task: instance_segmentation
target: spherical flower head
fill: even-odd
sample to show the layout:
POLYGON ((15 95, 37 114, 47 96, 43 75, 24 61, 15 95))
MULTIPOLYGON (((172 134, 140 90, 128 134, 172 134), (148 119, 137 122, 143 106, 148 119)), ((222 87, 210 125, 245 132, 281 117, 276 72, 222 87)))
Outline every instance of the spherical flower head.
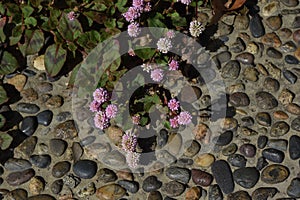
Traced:
POLYGON ((152 7, 149 1, 145 6, 144 8, 144 12, 150 12, 152 7))
POLYGON ((114 118, 116 117, 118 109, 116 105, 112 104, 111 104, 107 106, 105 110, 105 113, 106 115, 109 119, 114 118))
POLYGON ((140 115, 137 114, 137 115, 132 116, 132 120, 133 124, 138 125, 140 122, 140 115))
POLYGON ((140 28, 138 23, 136 22, 134 22, 128 25, 128 35, 131 37, 136 37, 140 34, 141 30, 141 28, 140 28))
POLYGON ((204 30, 205 29, 201 22, 200 22, 196 20, 192 21, 191 20, 189 30, 191 35, 194 37, 198 37, 204 30))
POLYGON ((94 100, 101 104, 102 103, 103 103, 107 101, 108 101, 109 97, 107 90, 103 88, 97 88, 94 92, 93 94, 94 100))
POLYGON ((133 0, 133 4, 132 2, 133 7, 134 7, 138 10, 142 11, 143 10, 144 2, 143 0, 133 0))
POLYGON ((178 120, 178 116, 174 116, 176 117, 169 119, 170 125, 172 128, 177 128, 179 125, 178 120))
POLYGON ((186 4, 184 5, 189 5, 191 2, 191 0, 176 0, 178 1, 176 2, 181 1, 181 3, 186 4))
POLYGON ((135 7, 129 7, 128 11, 125 13, 123 13, 123 16, 127 22, 132 22, 139 17, 140 17, 140 11, 135 7))
POLYGON ((94 119, 94 123, 96 127, 102 130, 103 130, 109 126, 109 120, 105 114, 105 112, 100 111, 96 113, 94 119))
POLYGON ((90 110, 93 112, 98 112, 100 107, 101 103, 97 102, 99 101, 93 100, 90 104, 90 110))
POLYGON ((160 38, 157 43, 157 47, 159 51, 163 53, 167 53, 172 47, 172 44, 170 39, 168 38, 160 38))
POLYGON ((178 116, 178 123, 181 125, 186 125, 190 123, 191 123, 191 121, 192 117, 190 113, 185 111, 186 112, 181 112, 178 116))
POLYGON ((170 39, 174 38, 175 36, 175 32, 172 30, 170 30, 166 32, 166 37, 170 39))
POLYGON ((72 11, 67 14, 67 18, 71 21, 75 20, 76 16, 75 12, 73 11, 72 11))
POLYGON ((161 69, 155 69, 151 71, 151 76, 152 80, 158 82, 162 81, 164 75, 163 74, 163 70, 161 69))
POLYGON ((140 156, 140 154, 135 152, 127 152, 126 157, 126 161, 129 167, 132 168, 137 168, 139 162, 140 156))
POLYGON ((122 137, 122 149, 127 152, 134 152, 136 150, 137 142, 137 136, 131 132, 126 132, 122 137))
POLYGON ((172 111, 174 111, 178 110, 178 109, 180 105, 179 101, 178 101, 174 98, 172 99, 168 102, 168 108, 172 111))
POLYGON ((173 71, 178 70, 179 66, 178 61, 172 59, 170 63, 169 64, 169 70, 173 71))

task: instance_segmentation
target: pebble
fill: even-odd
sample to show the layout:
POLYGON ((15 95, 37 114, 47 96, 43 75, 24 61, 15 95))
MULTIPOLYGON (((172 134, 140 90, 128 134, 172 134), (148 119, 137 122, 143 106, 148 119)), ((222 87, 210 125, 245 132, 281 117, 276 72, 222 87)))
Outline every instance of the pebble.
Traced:
POLYGON ((285 6, 290 7, 296 7, 299 3, 299 1, 297 0, 280 0, 280 2, 282 2, 285 6))
POLYGON ((291 128, 296 131, 300 131, 300 117, 296 117, 296 118, 292 120, 291 124, 291 128))
POLYGON ((234 154, 237 150, 238 147, 237 146, 235 143, 232 143, 230 144, 224 148, 223 147, 222 153, 224 156, 228 156, 234 154))
POLYGON ((22 189, 15 189, 11 191, 10 191, 3 189, 2 191, 1 189, 0 197, 2 198, 4 196, 6 197, 3 199, 16 200, 27 200, 28 198, 28 194, 26 190, 22 189))
POLYGON ((246 46, 243 40, 239 37, 237 37, 235 42, 230 45, 230 51, 234 53, 240 53, 245 50, 246 46))
POLYGON ((222 146, 224 146, 228 144, 232 141, 233 137, 233 132, 231 131, 226 131, 224 132, 218 136, 217 136, 213 138, 213 142, 217 145, 222 146))
POLYGON ((79 177, 85 179, 89 179, 95 176, 97 172, 97 163, 91 160, 78 160, 73 166, 73 172, 79 177))
POLYGON ((286 28, 281 28, 281 29, 277 31, 279 37, 285 39, 286 40, 290 38, 292 34, 293 33, 291 29, 284 27, 286 28))
POLYGON ((56 178, 60 178, 62 177, 70 171, 71 165, 68 161, 61 161, 59 162, 58 162, 53 166, 52 171, 52 176, 56 178))
POLYGON ((277 67, 277 66, 270 62, 269 62, 265 64, 265 66, 267 70, 269 75, 274 78, 276 79, 280 79, 281 77, 281 69, 277 67))
POLYGON ((167 169, 165 173, 166 173, 166 176, 172 180, 178 181, 182 183, 187 184, 189 182, 190 178, 191 174, 190 176, 190 171, 188 169, 179 167, 171 167, 167 169))
POLYGON ((245 127, 252 126, 254 125, 254 120, 251 116, 248 116, 241 118, 241 125, 245 127))
POLYGON ((158 191, 154 191, 150 192, 147 198, 147 200, 163 200, 163 198, 160 192, 158 191))
POLYGON ((273 47, 268 47, 266 51, 266 54, 271 58, 277 59, 281 59, 283 56, 281 52, 277 50, 273 47))
POLYGON ((75 176, 73 175, 75 174, 69 174, 65 176, 64 176, 62 180, 63 180, 64 185, 65 185, 72 189, 73 188, 77 187, 80 184, 81 180, 79 177, 75 176))
POLYGON ((221 121, 221 125, 222 129, 227 130, 236 130, 236 129, 238 125, 238 123, 236 119, 234 118, 226 117, 225 119, 221 121))
POLYGON ((63 181, 62 179, 59 179, 55 180, 50 186, 50 190, 53 192, 51 193, 58 194, 62 191, 63 185, 63 181))
POLYGON ((28 136, 29 136, 33 135, 36 130, 38 126, 37 118, 34 116, 26 116, 22 121, 20 126, 20 130, 25 134, 28 136))
POLYGON ((139 188, 139 183, 135 181, 121 180, 120 179, 117 183, 122 187, 127 190, 127 191, 131 193, 135 193, 138 192, 139 188))
POLYGON ((262 15, 266 17, 274 15, 279 11, 280 6, 279 2, 275 1, 268 3, 263 6, 261 11, 262 15))
POLYGON ((37 118, 38 123, 42 125, 46 126, 50 125, 51 122, 53 117, 53 112, 49 110, 45 110, 41 112, 36 116, 37 118))
POLYGON ((278 106, 278 103, 275 97, 271 94, 267 92, 261 91, 262 92, 258 92, 255 94, 256 102, 257 107, 258 107, 265 110, 269 110, 274 108, 278 106))
POLYGON ((235 58, 236 60, 243 64, 250 65, 254 63, 254 55, 248 52, 246 52, 238 54, 235 58))
POLYGON ((247 160, 243 155, 237 154, 232 154, 234 155, 230 155, 227 159, 228 163, 230 163, 232 166, 242 168, 240 167, 245 167, 247 162, 247 160))
POLYGON ((252 200, 266 200, 270 198, 272 198, 277 194, 278 190, 274 187, 262 187, 255 189, 252 194, 252 200))
POLYGON ((164 147, 167 143, 168 139, 168 131, 164 129, 163 129, 159 131, 159 136, 157 138, 157 144, 159 148, 160 148, 164 147))
POLYGON ((286 166, 278 164, 271 164, 264 169, 261 174, 261 180, 265 183, 270 184, 274 184, 282 182, 288 178, 289 174, 289 170, 286 166))
MULTIPOLYGON (((295 43, 291 41, 288 41, 284 43, 280 48, 281 49, 283 53, 291 53, 296 51, 297 47, 295 43)), ((295 58, 297 59, 296 56, 295 58)))
POLYGON ((231 94, 229 98, 230 103, 234 106, 237 107, 244 107, 249 105, 250 104, 250 100, 247 94, 242 92, 236 92, 232 94, 231 94))
POLYGON ((230 167, 226 161, 224 160, 219 160, 214 162, 211 168, 212 172, 217 184, 218 184, 221 189, 223 193, 228 194, 234 191, 234 185, 232 172, 230 167))
POLYGON ((292 55, 286 55, 285 58, 285 62, 288 64, 294 64, 292 65, 296 64, 295 65, 299 64, 299 60, 295 57, 292 55))
POLYGON ((287 112, 288 112, 295 115, 300 115, 300 106, 297 104, 293 103, 289 103, 286 107, 287 112))
POLYGON ((146 178, 143 182, 142 187, 145 192, 149 192, 159 190, 157 189, 161 188, 162 184, 162 182, 158 180, 156 176, 150 176, 146 178))
POLYGON ((261 112, 257 113, 255 118, 258 124, 259 124, 263 126, 271 126, 272 120, 270 114, 266 112, 261 112))
POLYGON ((54 132, 56 136, 57 137, 63 139, 72 139, 78 135, 78 133, 75 124, 74 120, 68 120, 59 124, 55 127, 54 132))
POLYGON ((249 18, 247 15, 237 15, 234 20, 234 28, 238 30, 247 30, 247 29, 249 26, 250 19, 249 18))
MULTIPOLYGON (((298 60, 300 60, 300 47, 299 47, 295 50, 294 55, 298 60)), ((300 42, 300 40, 298 43, 299 46, 300 42)), ((299 34, 300 34, 300 33, 299 32, 299 34)), ((300 36, 299 35, 299 37, 300 37, 300 36)))
MULTIPOLYGON (((202 93, 201 89, 198 87, 194 86, 190 87, 192 86, 186 86, 181 89, 180 98, 181 96, 180 100, 184 102, 191 103, 195 102, 196 101, 201 97, 202 93)), ((205 70, 203 69, 201 69, 201 74, 203 71, 204 75, 205 70)), ((204 80, 206 80, 210 79, 208 74, 206 75, 208 75, 207 79, 204 80)), ((207 82, 209 82, 208 80, 207 82)))
POLYGON ((237 60, 232 60, 228 62, 227 62, 222 69, 221 74, 221 76, 225 79, 237 79, 240 73, 240 69, 241 69, 239 62, 235 61, 237 60))
POLYGON ((292 28, 295 29, 300 28, 300 17, 298 16, 296 16, 293 21, 292 24, 292 28))
POLYGON ((262 135, 258 137, 257 142, 257 147, 261 149, 265 148, 265 146, 266 146, 268 141, 268 137, 263 135, 262 135))
POLYGON ((171 197, 175 197, 180 195, 184 192, 185 188, 185 186, 183 184, 176 181, 172 181, 170 182, 164 183, 161 189, 162 193, 163 193, 171 197))
POLYGON ((258 78, 259 73, 256 68, 249 66, 251 67, 246 67, 243 72, 243 75, 244 79, 255 82, 259 79, 258 78))
POLYGON ((259 51, 259 47, 255 42, 251 42, 247 44, 246 51, 253 54, 257 54, 259 51))
POLYGON ((194 160, 195 165, 199 166, 200 167, 206 168, 210 167, 215 160, 215 158, 213 154, 207 153, 203 153, 205 154, 202 154, 196 157, 194 160))
POLYGON ((264 45, 276 48, 280 47, 282 44, 282 43, 279 37, 275 32, 270 32, 272 33, 268 33, 263 36, 262 35, 261 41, 264 45))
POLYGON ((66 111, 65 112, 61 112, 56 115, 56 120, 59 122, 65 121, 66 119, 71 117, 72 115, 70 112, 66 111))
POLYGON ((57 199, 52 196, 47 194, 39 194, 41 195, 32 196, 27 199, 28 200, 55 200, 57 199))
POLYGON ((244 168, 240 168, 236 170, 235 170, 233 174, 234 180, 237 184, 243 187, 248 189, 254 187, 258 181, 260 175, 257 169, 253 167, 242 167, 244 168))
POLYGON ((211 135, 211 131, 210 131, 208 126, 206 124, 202 123, 201 123, 197 125, 193 131, 193 133, 195 137, 196 140, 203 141, 204 143, 208 143, 209 141, 209 139, 211 135))
POLYGON ((92 195, 96 192, 96 188, 94 183, 92 182, 90 182, 90 183, 82 188, 80 188, 77 192, 78 197, 87 199, 89 195, 90 196, 92 195))
POLYGON ((29 161, 21 158, 10 158, 5 162, 4 167, 6 170, 15 172, 18 171, 23 171, 27 169, 31 168, 32 165, 31 164, 29 161))
POLYGON ((17 172, 13 172, 7 175, 6 179, 5 179, 8 184, 12 186, 18 186, 29 181, 35 174, 35 172, 32 168, 26 170, 17 172))
POLYGON ((292 135, 289 140, 289 154, 291 159, 294 160, 299 159, 300 157, 300 137, 296 135, 292 135))
POLYGON ((50 97, 45 103, 46 107, 48 107, 50 109, 58 108, 62 106, 63 104, 63 98, 61 96, 57 95, 50 97))
POLYGON ((297 80, 297 76, 292 72, 289 70, 284 69, 283 71, 282 69, 283 76, 289 83, 294 84, 295 84, 297 80))
POLYGON ((27 81, 27 77, 26 76, 21 74, 18 74, 13 77, 8 79, 7 78, 7 83, 14 86, 19 92, 22 91, 27 81))
MULTIPOLYGON (((71 149, 72 149, 72 158, 74 161, 75 162, 76 162, 80 159, 83 154, 83 149, 79 143, 77 142, 73 142, 71 149)), ((96 151, 99 153, 102 151, 96 151)), ((106 146, 103 147, 106 148, 106 146)))
POLYGON ((231 54, 229 51, 224 51, 216 55, 217 58, 220 63, 224 63, 229 61, 230 60, 232 55, 231 54))
POLYGON ((47 168, 51 163, 51 159, 50 155, 45 154, 43 155, 34 155, 30 156, 29 161, 35 166, 39 168, 47 168))
POLYGON ((195 140, 191 140, 193 141, 187 141, 185 144, 185 150, 184 155, 188 157, 192 157, 196 155, 200 150, 201 149, 201 145, 195 140))
POLYGON ((273 124, 270 131, 270 135, 273 137, 279 137, 285 135, 287 132, 288 134, 288 132, 290 128, 288 124, 286 122, 282 121, 277 121, 277 122, 273 124))
POLYGON ((33 114, 37 113, 40 109, 36 104, 26 103, 18 103, 16 107, 16 110, 19 112, 21 112, 29 114, 33 114))
POLYGON ((220 188, 217 184, 213 184, 215 185, 211 185, 209 188, 208 199, 211 200, 223 200, 223 196, 222 192, 220 188))
POLYGON ((199 169, 192 169, 191 171, 191 175, 192 179, 195 184, 200 186, 205 187, 209 186, 212 182, 213 180, 213 176, 210 174, 206 172, 199 169))
POLYGON ((259 170, 261 170, 269 164, 265 158, 263 157, 259 157, 257 160, 256 168, 259 170))
POLYGON ((282 163, 285 157, 285 155, 282 151, 272 148, 267 148, 262 151, 262 155, 268 160, 276 163, 282 163))
POLYGON ((36 177, 31 178, 29 182, 29 187, 28 185, 30 193, 34 195, 37 195, 43 192, 45 187, 45 182, 42 177, 38 177, 34 176, 36 177))
POLYGON ((117 184, 110 184, 101 187, 97 189, 96 194, 97 197, 102 200, 102 199, 105 200, 119 199, 124 196, 126 192, 124 188, 117 184))
POLYGON ((188 200, 197 200, 201 198, 202 193, 202 189, 199 187, 195 186, 190 188, 186 191, 185 195, 185 199, 188 200))
MULTIPOLYGON (((283 111, 282 111, 278 110, 280 111, 276 111, 273 113, 273 117, 278 120, 285 120, 289 118, 288 114, 283 111)), ((294 125, 292 123, 291 126, 293 128, 292 126, 294 125)))
POLYGON ((67 147, 67 142, 61 139, 51 139, 49 142, 50 151, 53 155, 58 156, 62 156, 65 151, 67 147))
POLYGON ((283 139, 270 139, 268 142, 267 146, 271 148, 273 148, 281 151, 285 151, 287 150, 288 142, 287 140, 283 139))
POLYGON ((269 28, 273 31, 276 31, 280 29, 282 25, 282 20, 281 16, 277 15, 278 16, 271 16, 266 19, 266 23, 269 28))
POLYGON ((243 155, 250 158, 255 156, 256 154, 256 149, 255 145, 251 144, 244 144, 240 146, 239 150, 241 153, 243 155))
POLYGON ((25 101, 32 102, 38 99, 38 93, 32 88, 26 88, 28 89, 23 89, 21 92, 22 99, 25 101))
POLYGON ((251 200, 251 198, 249 194, 248 193, 248 192, 241 190, 236 192, 235 192, 228 195, 227 200, 251 200))
POLYGON ((31 136, 27 138, 21 143, 21 144, 14 149, 14 155, 16 155, 16 157, 28 158, 34 151, 37 141, 37 137, 35 136, 31 136))
POLYGON ((300 178, 296 178, 292 179, 292 180, 290 184, 287 188, 287 192, 288 196, 295 198, 300 198, 300 178))
POLYGON ((283 105, 286 106, 291 103, 292 103, 292 102, 294 98, 294 94, 289 90, 285 88, 286 89, 283 89, 280 93, 278 97, 278 101, 283 105))
POLYGON ((264 34, 265 36, 265 29, 263 24, 262 21, 261 17, 257 14, 256 14, 250 19, 249 28, 250 26, 250 31, 253 37, 255 38, 259 38, 263 36, 264 34))
MULTIPOLYGON (((114 182, 118 178, 114 171, 107 168, 101 168, 97 173, 97 181, 104 182, 102 183, 114 182)), ((126 178, 126 180, 133 180, 130 178, 126 178)), ((122 177, 119 177, 124 179, 123 175, 122 177)))
POLYGON ((173 155, 177 155, 179 153, 182 146, 182 138, 180 134, 172 133, 170 134, 169 135, 167 145, 165 148, 165 150, 166 150, 173 155))
POLYGON ((51 92, 53 89, 53 85, 50 83, 46 82, 42 82, 38 84, 37 83, 36 89, 38 92, 39 93, 44 93, 51 92))

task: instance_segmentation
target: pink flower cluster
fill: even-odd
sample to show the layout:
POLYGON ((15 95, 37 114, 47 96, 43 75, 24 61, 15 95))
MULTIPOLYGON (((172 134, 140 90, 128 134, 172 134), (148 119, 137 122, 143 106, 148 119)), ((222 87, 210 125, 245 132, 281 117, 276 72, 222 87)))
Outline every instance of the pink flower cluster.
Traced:
POLYGON ((137 140, 137 136, 131 132, 126 132, 122 137, 122 148, 126 153, 126 161, 129 167, 134 168, 136 168, 138 164, 139 160, 140 154, 136 152, 137 140))
POLYGON ((94 119, 94 123, 96 127, 102 130, 108 127, 109 125, 110 119, 115 118, 117 114, 118 110, 117 106, 113 104, 110 104, 106 106, 106 108, 103 107, 104 103, 108 102, 109 100, 109 95, 106 89, 102 88, 97 88, 93 93, 93 100, 90 104, 90 110, 95 113, 94 119))
MULTIPOLYGON (((186 125, 190 123, 191 123, 192 117, 190 113, 186 111, 184 111, 177 114, 173 117, 169 119, 170 125, 172 128, 176 128, 180 125, 186 125)), ((180 105, 179 101, 173 98, 168 103, 168 108, 173 112, 178 111, 180 105)))
POLYGON ((149 2, 145 4, 144 0, 133 0, 132 5, 127 11, 128 12, 123 13, 123 16, 126 20, 127 21, 131 23, 128 27, 128 35, 131 37, 137 37, 141 31, 139 24, 140 23, 134 22, 134 21, 140 17, 142 12, 147 12, 151 11, 151 6, 150 2, 149 2))

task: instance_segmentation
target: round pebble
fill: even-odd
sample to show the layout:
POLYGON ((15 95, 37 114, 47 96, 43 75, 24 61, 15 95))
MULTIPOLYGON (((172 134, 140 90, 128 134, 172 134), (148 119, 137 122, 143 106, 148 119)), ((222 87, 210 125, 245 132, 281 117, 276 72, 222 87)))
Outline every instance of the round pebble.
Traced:
POLYGON ((60 161, 62 162, 58 162, 53 166, 52 171, 52 176, 56 178, 60 178, 62 177, 70 171, 71 165, 68 161, 60 161))
POLYGON ((278 164, 273 164, 268 166, 262 171, 261 176, 261 180, 265 183, 270 184, 274 184, 282 182, 287 179, 290 173, 288 168, 286 166, 278 164))
POLYGON ((85 179, 89 179, 95 176, 97 172, 97 163, 91 160, 78 160, 73 166, 73 170, 75 174, 81 178, 85 179))
POLYGON ((247 159, 242 155, 238 154, 235 154, 228 156, 227 161, 228 159, 228 164, 229 162, 232 166, 242 168, 240 167, 245 167, 247 162, 247 159))
POLYGON ((244 144, 242 145, 241 145, 239 149, 242 155, 243 154, 245 156, 250 158, 255 156, 256 154, 256 147, 252 144, 244 144))
POLYGON ((158 190, 162 185, 162 182, 158 180, 156 176, 150 176, 146 178, 143 182, 142 187, 145 192, 150 192, 158 190))

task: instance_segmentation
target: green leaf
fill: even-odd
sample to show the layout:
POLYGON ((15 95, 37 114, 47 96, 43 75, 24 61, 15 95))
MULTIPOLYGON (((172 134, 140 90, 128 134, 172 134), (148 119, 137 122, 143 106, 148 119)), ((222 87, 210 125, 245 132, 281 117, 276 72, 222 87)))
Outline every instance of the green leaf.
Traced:
POLYGON ((68 86, 71 87, 75 84, 76 79, 79 68, 80 70, 81 63, 80 63, 78 64, 77 64, 73 70, 72 69, 71 75, 69 79, 68 86))
POLYGON ((9 39, 10 41, 10 45, 12 46, 18 43, 20 40, 22 36, 23 30, 23 26, 21 25, 19 25, 15 27, 14 28, 12 31, 12 35, 9 39))
POLYGON ((14 56, 10 53, 6 51, 4 51, 0 58, 0 75, 4 75, 9 74, 15 71, 19 66, 18 62, 14 56))
POLYGON ((61 34, 64 39, 70 41, 74 41, 83 31, 80 23, 77 19, 71 20, 68 19, 66 13, 63 13, 59 21, 59 23, 57 29, 60 34, 61 34))
POLYGON ((135 51, 134 51, 137 56, 144 60, 146 60, 152 58, 152 57, 155 53, 156 50, 151 48, 147 48, 139 49, 139 47, 137 47, 135 51))
POLYGON ((0 105, 2 105, 2 104, 7 102, 8 100, 7 94, 4 88, 2 87, 4 86, 0 86, 0 105))
POLYGON ((101 40, 101 37, 99 33, 97 31, 93 30, 88 32, 83 33, 78 37, 77 42, 79 45, 87 49, 91 50, 97 46, 98 42, 102 41, 101 40))
POLYGON ((95 4, 89 9, 91 10, 100 11, 98 12, 104 11, 108 8, 107 7, 105 4, 101 3, 96 3, 95 1, 95 4))
POLYGON ((116 6, 121 13, 122 11, 122 13, 126 11, 126 8, 124 8, 125 4, 126 6, 127 0, 118 0, 116 4, 116 6))
POLYGON ((104 25, 106 26, 104 27, 111 28, 115 28, 116 26, 116 19, 112 18, 110 18, 106 21, 105 21, 104 25))
POLYGON ((29 17, 33 12, 34 10, 34 8, 30 7, 32 6, 26 5, 21 8, 23 15, 24 19, 25 18, 29 17))
POLYGON ((105 13, 101 13, 94 11, 86 11, 88 12, 83 12, 83 16, 84 15, 88 18, 94 21, 99 24, 104 24, 104 23, 107 19, 107 15, 105 13))
POLYGON ((30 55, 32 55, 38 53, 44 44, 44 36, 42 31, 40 30, 33 30, 35 31, 29 30, 25 30, 25 36, 24 34, 25 39, 25 43, 23 44, 19 44, 20 51, 22 52, 23 56, 30 55))
POLYGON ((35 6, 36 8, 40 6, 42 0, 30 0, 30 2, 34 8, 35 6))
POLYGON ((37 24, 37 20, 33 17, 29 17, 24 20, 25 24, 25 25, 30 26, 36 26, 37 24))
POLYGON ((0 115, 0 129, 3 127, 6 122, 6 121, 5 117, 1 114, 0 115))
POLYGON ((4 32, 4 28, 6 24, 7 17, 4 17, 0 18, 0 42, 4 42, 6 40, 6 36, 4 32))
POLYGON ((13 139, 9 134, 5 133, 0 133, 0 148, 3 150, 7 150, 5 149, 9 148, 10 144, 12 143, 13 139))
POLYGON ((140 125, 142 126, 146 126, 149 122, 149 118, 144 116, 142 116, 140 120, 140 125))
POLYGON ((4 15, 5 11, 5 9, 4 5, 0 2, 0 14, 3 15, 4 15))
POLYGON ((169 15, 171 17, 172 23, 175 27, 178 26, 184 27, 188 25, 187 24, 186 18, 180 16, 179 13, 175 12, 169 15))
POLYGON ((50 75, 51 76, 55 76, 59 73, 63 66, 66 60, 67 51, 64 49, 59 45, 54 44, 50 46, 49 46, 46 51, 45 54, 45 64, 46 70, 50 75))
POLYGON ((159 30, 158 32, 157 28, 159 27, 160 28, 166 28, 166 25, 160 20, 164 19, 164 16, 162 14, 158 13, 153 17, 151 17, 147 19, 148 24, 150 31, 153 35, 155 38, 159 38, 164 34, 164 30, 159 30), (150 27, 154 27, 154 29, 152 28, 150 27))
POLYGON ((164 123, 164 127, 168 129, 171 129, 170 122, 169 121, 165 121, 164 123))

